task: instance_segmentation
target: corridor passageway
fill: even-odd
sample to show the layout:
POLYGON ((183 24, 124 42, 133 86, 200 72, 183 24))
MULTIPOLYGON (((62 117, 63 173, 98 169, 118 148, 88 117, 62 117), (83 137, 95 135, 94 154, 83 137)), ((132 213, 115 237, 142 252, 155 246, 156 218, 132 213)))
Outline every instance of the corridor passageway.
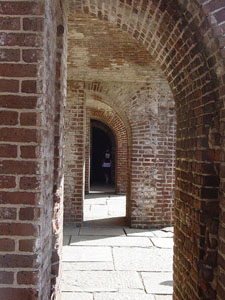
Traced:
POLYGON ((168 227, 160 230, 156 229, 132 229, 127 227, 125 223, 125 196, 108 194, 91 194, 85 197, 84 206, 84 219, 86 220, 81 228, 77 228, 72 225, 64 225, 63 270, 62 274, 63 278, 62 290, 63 292, 63 300, 172 300, 172 271, 173 239, 173 227, 168 227))

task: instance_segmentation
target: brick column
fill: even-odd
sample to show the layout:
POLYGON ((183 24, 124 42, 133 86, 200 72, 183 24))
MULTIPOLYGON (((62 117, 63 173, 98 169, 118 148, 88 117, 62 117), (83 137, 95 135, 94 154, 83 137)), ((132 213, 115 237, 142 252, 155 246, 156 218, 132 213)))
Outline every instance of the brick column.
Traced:
POLYGON ((88 110, 86 110, 86 137, 85 154, 85 193, 89 193, 90 189, 90 111, 88 110))
POLYGON ((83 221, 83 209, 84 187, 84 182, 85 176, 84 172, 85 158, 85 127, 86 123, 85 118, 85 95, 82 83, 77 83, 69 80, 68 85, 68 90, 65 122, 66 128, 65 151, 65 196, 64 200, 65 204, 64 217, 65 222, 71 222, 79 224, 83 221))
POLYGON ((0 299, 11 300, 49 299, 50 293, 51 250, 52 246, 52 229, 51 225, 52 217, 53 168, 54 146, 54 126, 55 62, 55 1, 0 1, 1 28, 0 88, 0 184, 1 191, 0 196, 0 299))

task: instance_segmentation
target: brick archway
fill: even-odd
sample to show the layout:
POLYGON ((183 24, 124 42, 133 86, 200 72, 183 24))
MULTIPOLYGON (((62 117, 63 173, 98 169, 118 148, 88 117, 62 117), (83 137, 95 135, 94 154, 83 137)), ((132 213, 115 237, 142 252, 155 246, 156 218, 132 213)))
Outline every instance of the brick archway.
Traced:
MULTIPOLYGON (((174 266, 175 290, 174 299, 223 299, 225 294, 224 287, 224 266, 225 258, 223 253, 224 243, 224 148, 220 148, 224 137, 224 2, 219 0, 203 1, 192 0, 162 1, 94 1, 91 7, 88 2, 73 0, 71 8, 111 22, 126 31, 146 47, 164 71, 173 92, 176 104, 178 127, 175 218, 175 262, 174 266)), ((62 1, 33 1, 1 1, 1 15, 5 18, 1 32, 4 55, 1 60, 1 109, 8 116, 1 119, 1 154, 2 162, 0 168, 2 176, 1 207, 2 214, 1 231, 4 245, 1 255, 1 263, 3 282, 7 282, 7 287, 0 287, 0 292, 4 299, 17 299, 21 297, 25 299, 48 299, 50 291, 50 273, 51 259, 50 254, 52 247, 51 231, 53 190, 57 206, 55 214, 59 217, 60 197, 62 182, 58 172, 61 168, 61 153, 58 148, 62 127, 56 127, 59 123, 53 112, 60 117, 64 106, 59 104, 64 96, 65 84, 65 52, 62 46, 66 38, 63 21, 66 15, 62 1), (54 83, 56 38, 58 43, 57 58, 57 84, 54 83), (55 162, 55 178, 53 174, 54 144, 58 158, 55 162), (32 277, 27 281, 21 275, 20 268, 32 277), (54 10, 60 15, 57 21, 57 36, 54 10), (43 23, 45 17, 49 19, 43 23), (25 180, 30 182, 24 185, 25 180)))
MULTIPOLYGON (((114 134, 116 143, 116 155, 115 186, 115 192, 120 194, 121 193, 126 193, 128 170, 127 172, 128 154, 128 139, 127 130, 123 123, 117 114, 113 112, 106 111, 95 109, 97 108, 90 107, 87 111, 87 115, 90 116, 87 120, 87 124, 89 124, 91 119, 97 120, 102 122, 110 128, 114 134)), ((87 178, 87 173, 89 173, 87 166, 86 168, 86 180, 87 178)), ((87 165, 87 160, 88 160, 86 155, 86 167, 87 165)))

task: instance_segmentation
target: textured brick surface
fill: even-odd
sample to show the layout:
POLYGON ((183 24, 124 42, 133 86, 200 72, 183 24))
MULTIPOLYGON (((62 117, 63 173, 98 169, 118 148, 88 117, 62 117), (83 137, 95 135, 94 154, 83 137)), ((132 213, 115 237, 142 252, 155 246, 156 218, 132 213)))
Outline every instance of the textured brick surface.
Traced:
MULTIPOLYGON (((224 163, 225 93, 224 66, 225 50, 224 1, 216 0, 136 1, 70 0, 68 54, 68 77, 75 92, 78 81, 83 99, 99 100, 111 106, 123 122, 128 131, 128 162, 128 182, 127 189, 131 220, 134 227, 154 224, 168 223, 172 216, 172 197, 173 175, 172 150, 174 131, 174 111, 170 100, 175 101, 177 128, 174 219, 175 227, 174 300, 213 299, 224 300, 225 258, 224 254, 225 226, 224 184, 225 180, 224 163)), ((0 104, 1 110, 0 127, 0 165, 1 181, 0 205, 2 209, 1 230, 1 264, 0 271, 8 287, 0 288, 0 295, 5 299, 48 299, 50 294, 50 275, 52 262, 53 283, 57 295, 59 283, 56 278, 60 271, 58 263, 60 259, 60 231, 62 220, 63 115, 66 84, 66 51, 65 42, 67 30, 63 1, 0 1, 0 45, 1 49, 0 68, 0 104), (23 268, 35 268, 39 274, 37 284, 18 287, 7 273, 22 265, 21 249, 30 249, 30 255, 23 262, 23 268), (19 220, 20 209, 23 205, 41 209, 39 219, 19 220), (24 184, 22 177, 41 178, 37 185, 33 182, 24 184), (22 243, 22 239, 35 241, 34 246, 22 243), (52 215, 54 220, 54 239, 52 244, 52 215), (32 250, 38 257, 37 261, 32 255, 32 250), (31 183, 32 190, 27 189, 31 183)), ((83 172, 75 174, 72 185, 76 185, 78 193, 68 208, 76 212, 73 221, 82 219, 82 195, 84 187, 83 172)), ((72 122, 76 123, 81 117, 83 124, 76 136, 77 163, 84 162, 85 108, 76 107, 78 113, 72 122)), ((30 211, 26 218, 37 218, 30 211)))

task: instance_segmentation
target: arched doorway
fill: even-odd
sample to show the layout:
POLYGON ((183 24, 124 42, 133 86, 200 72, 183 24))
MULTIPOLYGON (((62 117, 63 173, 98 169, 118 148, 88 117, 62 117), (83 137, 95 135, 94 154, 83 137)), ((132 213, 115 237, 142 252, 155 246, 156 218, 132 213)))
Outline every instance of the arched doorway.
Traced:
POLYGON ((115 192, 115 175, 116 153, 116 147, 114 134, 108 126, 101 122, 96 120, 91 120, 91 133, 90 131, 91 137, 90 149, 91 155, 90 166, 90 191, 95 191, 95 190, 115 192), (111 165, 109 177, 109 181, 107 184, 105 181, 104 171, 102 167, 103 164, 104 154, 108 148, 110 153, 111 159, 111 165))

